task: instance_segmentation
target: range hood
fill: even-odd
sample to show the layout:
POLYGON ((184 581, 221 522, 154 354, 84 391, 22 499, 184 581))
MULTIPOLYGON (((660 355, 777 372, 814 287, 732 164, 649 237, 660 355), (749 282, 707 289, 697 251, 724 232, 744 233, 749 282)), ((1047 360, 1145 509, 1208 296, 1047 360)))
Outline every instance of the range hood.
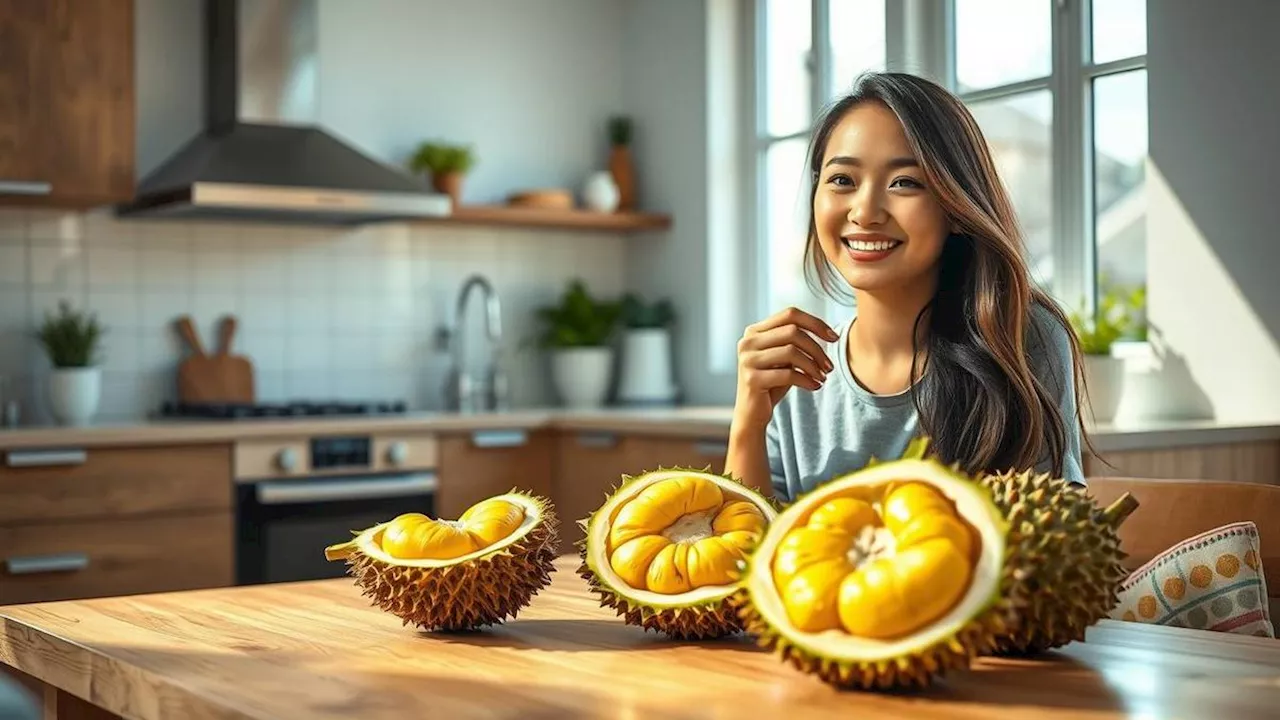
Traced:
POLYGON ((449 196, 433 192, 425 182, 365 155, 317 124, 317 0, 206 0, 205 125, 201 132, 140 182, 134 200, 117 208, 118 215, 180 219, 238 219, 261 221, 348 224, 449 215, 449 196))

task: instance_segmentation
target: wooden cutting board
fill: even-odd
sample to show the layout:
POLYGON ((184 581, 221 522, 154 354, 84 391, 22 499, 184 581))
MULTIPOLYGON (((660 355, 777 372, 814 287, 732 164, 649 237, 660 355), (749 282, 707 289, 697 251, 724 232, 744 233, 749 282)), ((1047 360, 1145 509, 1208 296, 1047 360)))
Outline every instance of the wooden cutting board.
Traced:
POLYGON ((231 347, 237 324, 234 316, 224 317, 219 329, 219 342, 215 353, 207 354, 190 317, 185 315, 177 320, 177 329, 193 353, 183 360, 178 369, 178 385, 179 401, 185 403, 251 403, 255 401, 254 371, 248 358, 231 354, 231 347))

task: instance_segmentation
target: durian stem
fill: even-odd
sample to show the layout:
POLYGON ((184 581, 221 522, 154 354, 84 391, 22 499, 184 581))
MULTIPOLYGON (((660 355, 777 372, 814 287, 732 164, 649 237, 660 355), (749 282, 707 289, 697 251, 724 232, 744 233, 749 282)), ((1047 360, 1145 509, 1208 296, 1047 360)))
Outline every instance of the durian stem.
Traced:
POLYGON ((1116 500, 1103 511, 1104 519, 1112 528, 1118 528, 1130 514, 1139 507, 1139 502, 1129 492, 1125 492, 1121 497, 1116 500))
POLYGON ((355 540, 343 543, 329 546, 325 548, 325 554, 326 560, 331 561, 343 559, 347 558, 355 548, 355 540))

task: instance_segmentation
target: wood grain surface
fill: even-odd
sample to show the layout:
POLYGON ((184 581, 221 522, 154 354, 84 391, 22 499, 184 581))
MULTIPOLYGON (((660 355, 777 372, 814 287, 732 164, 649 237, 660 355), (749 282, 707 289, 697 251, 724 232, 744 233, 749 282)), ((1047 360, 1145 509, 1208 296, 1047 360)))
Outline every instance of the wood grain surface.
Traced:
POLYGON ((124 718, 274 718, 741 718, 766 716, 888 718, 1231 718, 1237 720, 1275 716, 1280 697, 1280 640, 1104 621, 1090 631, 1087 641, 1032 660, 983 659, 971 672, 955 673, 927 691, 891 693, 839 691, 789 668, 742 636, 713 642, 680 643, 624 625, 596 602, 573 571, 575 559, 560 558, 554 580, 517 619, 500 627, 468 634, 436 635, 416 631, 370 606, 349 580, 336 580, 6 607, 0 609, 0 661, 124 718))

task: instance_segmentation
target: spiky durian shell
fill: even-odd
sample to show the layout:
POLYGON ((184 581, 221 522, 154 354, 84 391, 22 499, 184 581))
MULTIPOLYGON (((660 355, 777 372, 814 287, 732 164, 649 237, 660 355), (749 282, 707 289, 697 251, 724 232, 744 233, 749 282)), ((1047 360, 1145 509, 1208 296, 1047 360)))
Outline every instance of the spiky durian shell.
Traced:
MULTIPOLYGON (((975 658, 995 652, 999 638, 1009 635, 1016 626, 1020 612, 1027 602, 1025 595, 1029 560, 1022 554, 1024 549, 1006 537, 1006 544, 996 585, 983 608, 947 637, 905 655, 891 659, 868 661, 829 657, 813 653, 795 643, 768 622, 755 606, 748 592, 736 593, 732 600, 748 634, 754 636, 758 645, 769 650, 794 668, 836 687, 866 690, 909 689, 926 687, 949 671, 969 668, 975 658)), ((955 475, 963 475, 957 465, 946 466, 926 456, 927 439, 920 439, 910 444, 900 460, 918 460, 955 475)), ((757 550, 748 560, 747 575, 756 563, 769 563, 770 559, 757 550)), ((873 459, 863 469, 896 464, 900 461, 873 459)), ((792 502, 829 491, 829 487, 820 486, 792 502)), ((975 484, 978 490, 990 500, 989 492, 975 484)), ((775 526, 770 532, 786 532, 786 528, 775 526)))
POLYGON ((1137 501, 1127 494, 1107 509, 1099 508, 1083 489, 1076 489, 1064 480, 1042 473, 1026 471, 984 474, 979 481, 992 492, 993 498, 1008 520, 1021 553, 1030 560, 1027 582, 1028 603, 1015 627, 997 639, 996 655, 1034 654, 1084 639, 1086 629, 1108 615, 1118 602, 1119 585, 1128 574, 1122 563, 1125 556, 1115 529, 1137 506, 1137 501))
MULTIPOLYGON (((612 609, 627 624, 663 634, 678 640, 699 640, 714 639, 738 633, 745 629, 737 611, 737 599, 743 592, 740 587, 723 598, 712 602, 698 603, 672 608, 658 608, 639 602, 613 590, 601 581, 589 564, 588 553, 589 525, 599 510, 578 521, 584 535, 576 544, 581 562, 576 573, 587 581, 588 590, 600 598, 600 606, 612 609)), ((702 469, 661 466, 650 472, 632 476, 627 475, 607 493, 605 503, 628 485, 652 473, 685 472, 713 474, 737 484, 776 513, 779 504, 773 498, 760 494, 739 480, 728 475, 712 472, 709 466, 702 469)))
POLYGON ((547 498, 529 495, 538 505, 539 519, 526 535, 508 546, 478 557, 438 568, 419 568, 389 563, 354 549, 345 557, 349 570, 362 594, 382 610, 401 618, 403 627, 411 625, 430 631, 452 631, 473 630, 514 619, 539 591, 550 584, 559 545, 558 519, 547 498))

